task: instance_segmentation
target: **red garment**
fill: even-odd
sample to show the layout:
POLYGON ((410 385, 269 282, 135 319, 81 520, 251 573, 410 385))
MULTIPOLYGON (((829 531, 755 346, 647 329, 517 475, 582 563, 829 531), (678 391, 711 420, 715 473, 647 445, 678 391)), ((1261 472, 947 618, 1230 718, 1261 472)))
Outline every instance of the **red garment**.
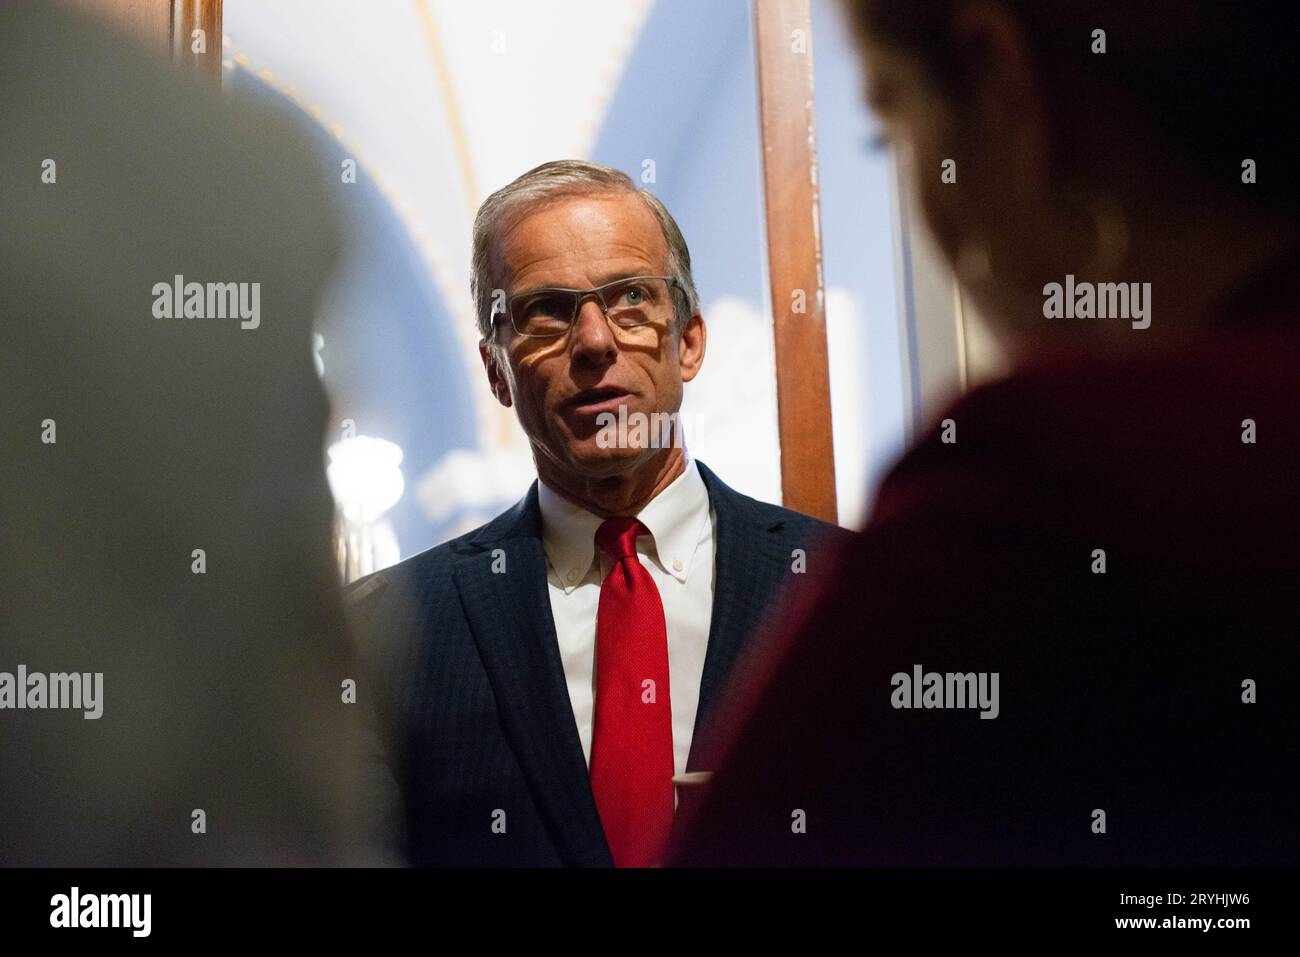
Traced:
POLYGON ((590 775, 592 789, 615 867, 653 867, 661 862, 674 818, 674 762, 666 624, 662 600, 654 580, 637 558, 636 537, 650 534, 644 525, 630 516, 607 519, 596 531, 596 546, 615 563, 601 585, 597 617, 596 686, 590 775))
POLYGON ((904 457, 883 483, 873 515, 819 595, 789 610, 769 659, 753 663, 698 767, 716 771, 706 795, 682 821, 671 864, 924 865, 1267 865, 1300 863, 1300 291, 1294 263, 1265 275, 1236 297, 1223 323, 1158 354, 1048 361, 967 395, 942 416, 956 422, 956 444, 945 444, 937 428, 904 457), (912 676, 918 664, 923 672, 999 674, 999 716, 982 720, 978 709, 898 707, 896 675, 912 676))

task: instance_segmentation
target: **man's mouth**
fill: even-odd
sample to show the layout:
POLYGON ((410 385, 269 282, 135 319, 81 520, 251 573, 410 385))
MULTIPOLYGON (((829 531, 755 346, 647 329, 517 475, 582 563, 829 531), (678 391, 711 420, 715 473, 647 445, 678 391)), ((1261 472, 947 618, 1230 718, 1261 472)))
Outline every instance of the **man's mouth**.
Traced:
POLYGON ((567 410, 586 415, 610 412, 616 413, 619 407, 625 404, 630 394, 625 390, 613 387, 583 390, 566 400, 564 405, 567 410))

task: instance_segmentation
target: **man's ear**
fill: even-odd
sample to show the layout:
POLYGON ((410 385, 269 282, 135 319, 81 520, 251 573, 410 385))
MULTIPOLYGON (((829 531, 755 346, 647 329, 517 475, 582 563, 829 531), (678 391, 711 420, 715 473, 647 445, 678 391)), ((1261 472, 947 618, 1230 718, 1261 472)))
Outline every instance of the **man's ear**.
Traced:
POLYGON ((707 337, 707 329, 701 313, 697 310, 689 319, 679 337, 678 348, 682 382, 689 382, 697 375, 705 356, 707 337))
POLYGON ((487 376, 491 390, 501 405, 507 408, 511 407, 513 403, 506 374, 502 366, 502 356, 499 348, 484 338, 479 344, 479 351, 487 376))

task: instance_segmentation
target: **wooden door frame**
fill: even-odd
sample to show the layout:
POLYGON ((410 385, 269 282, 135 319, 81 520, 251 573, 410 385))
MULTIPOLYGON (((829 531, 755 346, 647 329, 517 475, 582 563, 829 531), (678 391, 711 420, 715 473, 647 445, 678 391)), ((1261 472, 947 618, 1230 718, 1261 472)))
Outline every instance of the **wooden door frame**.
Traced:
POLYGON ((809 0, 754 0, 755 31, 771 310, 773 323, 783 505, 835 523, 837 511, 820 227, 820 209, 814 111, 811 13, 809 0))

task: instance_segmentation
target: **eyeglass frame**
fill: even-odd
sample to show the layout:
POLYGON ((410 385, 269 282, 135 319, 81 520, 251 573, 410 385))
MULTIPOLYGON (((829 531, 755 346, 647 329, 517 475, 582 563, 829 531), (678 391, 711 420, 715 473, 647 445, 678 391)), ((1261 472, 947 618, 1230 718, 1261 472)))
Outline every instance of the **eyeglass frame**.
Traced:
MULTIPOLYGON (((682 283, 674 276, 656 275, 638 275, 619 278, 586 290, 561 287, 541 287, 507 296, 505 312, 496 312, 492 318, 493 328, 503 314, 509 318, 513 332, 522 338, 537 339, 559 339, 569 334, 576 322, 584 302, 594 297, 601 307, 602 315, 609 321, 608 310, 602 291, 622 283, 651 279, 662 280, 668 283, 671 296, 674 289, 684 294, 682 283), (543 294, 547 292, 576 294, 573 314, 563 332, 545 335, 529 334, 519 330, 514 317, 514 303, 522 297, 543 294)), ((613 324, 620 329, 632 329, 653 324, 652 320, 628 326, 613 324)), ((673 301, 674 318, 677 314, 677 302, 673 301)))

